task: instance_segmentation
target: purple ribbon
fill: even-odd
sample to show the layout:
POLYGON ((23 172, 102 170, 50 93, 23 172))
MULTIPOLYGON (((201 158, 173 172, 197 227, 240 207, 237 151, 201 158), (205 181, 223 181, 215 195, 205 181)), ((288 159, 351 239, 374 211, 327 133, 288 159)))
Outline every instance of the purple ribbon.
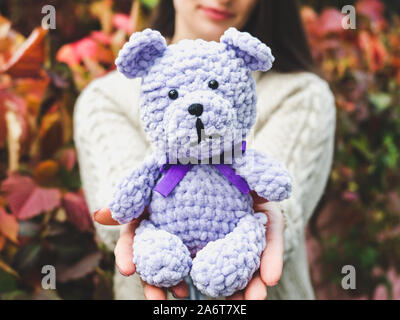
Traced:
MULTIPOLYGON (((166 171, 164 176, 157 184, 154 189, 156 191, 165 197, 167 197, 184 177, 188 171, 190 171, 194 164, 189 164, 185 165, 181 164, 166 164, 161 167, 160 171, 162 172, 166 171)), ((244 194, 249 193, 250 189, 248 183, 239 175, 237 175, 233 168, 227 164, 214 164, 215 167, 234 185, 244 194)), ((244 152, 246 148, 246 143, 244 140, 242 143, 242 151, 244 152)))

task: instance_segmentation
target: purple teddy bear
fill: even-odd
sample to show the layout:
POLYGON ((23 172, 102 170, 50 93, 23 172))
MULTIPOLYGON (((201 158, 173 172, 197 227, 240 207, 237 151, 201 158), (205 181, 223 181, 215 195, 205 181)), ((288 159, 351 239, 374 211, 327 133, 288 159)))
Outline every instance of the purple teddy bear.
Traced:
POLYGON ((141 116, 144 128, 156 149, 155 153, 123 180, 113 198, 110 208, 113 219, 123 224, 139 217, 148 205, 150 220, 143 220, 136 230, 133 248, 136 271, 144 281, 159 287, 170 287, 177 284, 190 274, 194 284, 203 294, 213 297, 228 296, 244 288, 260 265, 261 254, 266 245, 265 232, 266 215, 253 212, 250 190, 254 190, 259 196, 271 201, 280 201, 289 197, 291 190, 291 177, 283 166, 269 157, 254 150, 245 150, 245 139, 256 119, 256 87, 250 72, 270 69, 274 59, 269 48, 250 34, 231 28, 224 33, 219 42, 199 40, 183 40, 167 46, 166 41, 159 32, 148 29, 133 34, 120 52, 116 62, 119 71, 129 78, 141 77, 141 116))

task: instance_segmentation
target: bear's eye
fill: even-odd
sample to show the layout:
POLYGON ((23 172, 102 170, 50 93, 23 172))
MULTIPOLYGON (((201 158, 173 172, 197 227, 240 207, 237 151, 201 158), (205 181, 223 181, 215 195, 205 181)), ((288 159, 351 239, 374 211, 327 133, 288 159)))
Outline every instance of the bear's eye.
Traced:
POLYGON ((168 95, 170 99, 174 100, 178 98, 178 91, 174 89, 173 89, 169 91, 168 95))
POLYGON ((213 89, 213 90, 217 89, 219 85, 217 81, 215 80, 210 80, 208 84, 209 88, 213 89))

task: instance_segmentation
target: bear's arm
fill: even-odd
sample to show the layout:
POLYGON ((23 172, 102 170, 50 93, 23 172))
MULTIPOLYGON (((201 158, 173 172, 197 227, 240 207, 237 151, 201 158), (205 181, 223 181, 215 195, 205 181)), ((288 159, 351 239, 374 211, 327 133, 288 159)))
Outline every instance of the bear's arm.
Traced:
POLYGON ((122 181, 118 186, 116 192, 114 193, 110 207, 113 219, 117 221, 121 224, 127 223, 139 217, 143 212, 145 208, 150 202, 152 190, 154 187, 160 175, 161 159, 159 155, 152 155, 143 162, 139 167, 135 169, 126 177, 122 181))
POLYGON ((292 183, 291 176, 284 166, 284 165, 268 156, 258 151, 249 149, 240 157, 234 158, 232 166, 239 175, 246 180, 249 185, 250 189, 255 191, 259 196, 268 200, 269 201, 281 201, 286 199, 290 196, 292 183))

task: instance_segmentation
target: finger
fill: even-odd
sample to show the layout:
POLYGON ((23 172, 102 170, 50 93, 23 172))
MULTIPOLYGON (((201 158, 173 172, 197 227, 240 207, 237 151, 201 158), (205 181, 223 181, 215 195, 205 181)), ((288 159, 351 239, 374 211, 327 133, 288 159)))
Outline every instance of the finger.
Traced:
POLYGON ((250 193, 252 197, 253 201, 253 203, 254 205, 259 204, 265 203, 269 201, 268 200, 259 196, 253 189, 250 193))
POLYGON ((267 296, 267 291, 266 284, 262 281, 259 273, 256 273, 250 281, 244 292, 244 299, 247 300, 265 300, 267 296))
POLYGON ((135 271, 135 266, 133 262, 133 248, 132 250, 134 235, 135 231, 138 225, 136 221, 131 222, 131 223, 121 226, 120 237, 118 241, 114 250, 115 258, 115 262, 119 271, 122 275, 127 276, 132 275, 135 271))
POLYGON ((189 296, 189 288, 186 282, 184 280, 177 285, 171 288, 171 290, 176 298, 181 298, 179 299, 185 298, 189 296))
POLYGON ((94 212, 93 217, 94 221, 104 225, 119 225, 119 223, 117 221, 112 218, 111 211, 109 208, 102 208, 104 209, 100 209, 94 212))
POLYGON ((260 271, 261 278, 266 285, 273 286, 277 284, 282 274, 284 246, 284 240, 283 236, 284 232, 284 221, 282 213, 278 206, 274 203, 266 203, 262 205, 263 207, 263 212, 267 212, 268 218, 266 236, 267 245, 262 255, 260 271))
POLYGON ((166 300, 166 293, 164 289, 151 285, 147 283, 143 282, 143 284, 144 296, 149 300, 166 300))
POLYGON ((230 296, 226 297, 227 300, 244 300, 244 295, 242 291, 239 291, 230 296))

